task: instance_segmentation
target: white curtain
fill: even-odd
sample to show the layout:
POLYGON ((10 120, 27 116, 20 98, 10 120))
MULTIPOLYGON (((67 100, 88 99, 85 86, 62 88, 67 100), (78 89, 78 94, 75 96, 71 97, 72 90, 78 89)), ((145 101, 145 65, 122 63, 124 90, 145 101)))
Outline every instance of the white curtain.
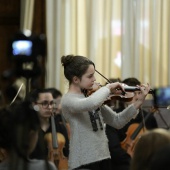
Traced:
POLYGON ((143 82, 149 82, 152 86, 156 87, 161 86, 166 86, 170 84, 169 59, 169 35, 170 37, 169 29, 170 11, 169 13, 170 1, 168 0, 163 1, 159 0, 134 0, 129 3, 130 1, 123 0, 123 11, 122 9, 123 16, 122 21, 123 25, 122 44, 122 77, 124 78, 132 75, 138 78, 143 82))
POLYGON ((34 0, 21 0, 21 8, 20 23, 20 30, 23 31, 28 30, 32 31, 33 18, 34 12, 34 0))
MULTIPOLYGON (((97 0, 46 0, 46 13, 48 53, 47 54, 47 64, 46 87, 53 86, 64 92, 67 86, 63 85, 66 83, 61 65, 60 59, 62 55, 73 54, 86 56, 95 62, 97 70, 103 74, 106 78, 120 78, 122 79, 133 76, 139 79, 143 83, 150 83, 152 87, 170 85, 170 70, 169 66, 170 62, 169 57, 170 53, 169 48, 169 42, 170 38, 169 29, 170 11, 168 10, 170 6, 170 0, 97 0)), ((97 80, 101 83, 105 83, 104 79, 96 73, 97 80)))

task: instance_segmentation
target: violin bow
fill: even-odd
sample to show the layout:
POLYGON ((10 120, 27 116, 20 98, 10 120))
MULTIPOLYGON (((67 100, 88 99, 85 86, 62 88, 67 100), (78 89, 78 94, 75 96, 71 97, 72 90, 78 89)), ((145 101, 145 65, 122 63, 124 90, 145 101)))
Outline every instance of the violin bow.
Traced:
POLYGON ((107 83, 112 83, 110 80, 100 73, 100 72, 95 69, 96 72, 106 80, 107 80, 107 83))
MULTIPOLYGON (((126 86, 124 87, 125 91, 130 92, 139 91, 140 89, 138 87, 134 86, 126 86)), ((107 83, 114 83, 112 82, 99 72, 100 71, 94 70, 105 79, 107 80, 107 83)), ((153 95, 153 91, 155 90, 151 89, 148 91, 150 92, 148 93, 153 95)))

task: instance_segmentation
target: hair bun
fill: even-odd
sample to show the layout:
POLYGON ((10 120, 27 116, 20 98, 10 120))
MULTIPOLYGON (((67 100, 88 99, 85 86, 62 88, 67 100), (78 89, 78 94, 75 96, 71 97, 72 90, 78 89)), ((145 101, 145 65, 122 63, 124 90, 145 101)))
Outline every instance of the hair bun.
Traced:
POLYGON ((69 64, 73 61, 74 57, 74 55, 69 55, 65 56, 62 56, 61 58, 61 62, 63 66, 65 66, 69 64))

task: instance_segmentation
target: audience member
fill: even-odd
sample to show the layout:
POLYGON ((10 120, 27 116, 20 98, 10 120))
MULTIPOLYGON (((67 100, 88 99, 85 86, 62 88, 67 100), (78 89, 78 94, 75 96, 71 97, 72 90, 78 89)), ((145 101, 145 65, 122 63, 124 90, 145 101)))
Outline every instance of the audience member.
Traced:
MULTIPOLYGON (((140 139, 138 141, 135 146, 133 158, 132 158, 130 170, 148 170, 150 166, 152 158, 156 153, 158 151, 165 146, 170 144, 170 133, 169 131, 165 129, 158 128, 156 129, 150 130, 141 135, 140 139)), ((162 154, 161 157, 163 156, 162 154)), ((163 166, 161 169, 162 170, 163 166)))
POLYGON ((169 170, 170 168, 170 159, 169 161, 170 155, 170 144, 169 144, 165 146, 164 146, 158 150, 158 151, 154 153, 149 164, 149 166, 148 170, 169 170))

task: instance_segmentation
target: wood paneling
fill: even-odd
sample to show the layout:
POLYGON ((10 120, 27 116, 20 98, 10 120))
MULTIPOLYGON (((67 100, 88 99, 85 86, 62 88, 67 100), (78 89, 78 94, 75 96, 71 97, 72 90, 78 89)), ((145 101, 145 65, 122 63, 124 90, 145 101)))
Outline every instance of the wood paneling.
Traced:
MULTIPOLYGON (((45 23, 46 25, 46 21, 45 14, 46 16, 45 9, 45 0, 35 0, 34 9, 33 25, 32 32, 37 35, 44 34, 46 34, 45 23)), ((45 59, 46 61, 45 57, 47 56, 43 56, 42 60, 39 63, 41 70, 41 75, 37 78, 35 78, 37 79, 33 81, 35 81, 32 85, 33 87, 31 88, 35 88, 37 86, 44 87, 45 85, 45 59)))
POLYGON ((3 95, 5 90, 11 83, 12 79, 10 80, 5 80, 2 78, 3 76, 4 71, 12 69, 12 64, 10 61, 8 54, 8 45, 10 38, 14 35, 16 31, 18 31, 20 23, 20 0, 0 0, 0 77, 0 89, 3 95))
MULTIPOLYGON (((15 33, 19 31, 20 27, 20 0, 0 0, 0 91, 4 94, 7 87, 12 84, 12 82, 15 80, 15 76, 7 80, 2 79, 4 71, 12 69, 15 64, 12 62, 10 62, 10 56, 8 56, 8 45, 9 41, 15 34, 15 33)), ((35 34, 40 35, 38 34, 44 33, 45 35, 45 0, 35 0, 34 13, 33 24, 33 28, 32 32, 35 34)), ((44 85, 44 78, 45 72, 42 72, 42 75, 36 80, 34 81, 38 84, 36 85, 43 87, 44 85)), ((41 63, 42 71, 45 70, 44 66, 45 60, 44 58, 41 63)))

